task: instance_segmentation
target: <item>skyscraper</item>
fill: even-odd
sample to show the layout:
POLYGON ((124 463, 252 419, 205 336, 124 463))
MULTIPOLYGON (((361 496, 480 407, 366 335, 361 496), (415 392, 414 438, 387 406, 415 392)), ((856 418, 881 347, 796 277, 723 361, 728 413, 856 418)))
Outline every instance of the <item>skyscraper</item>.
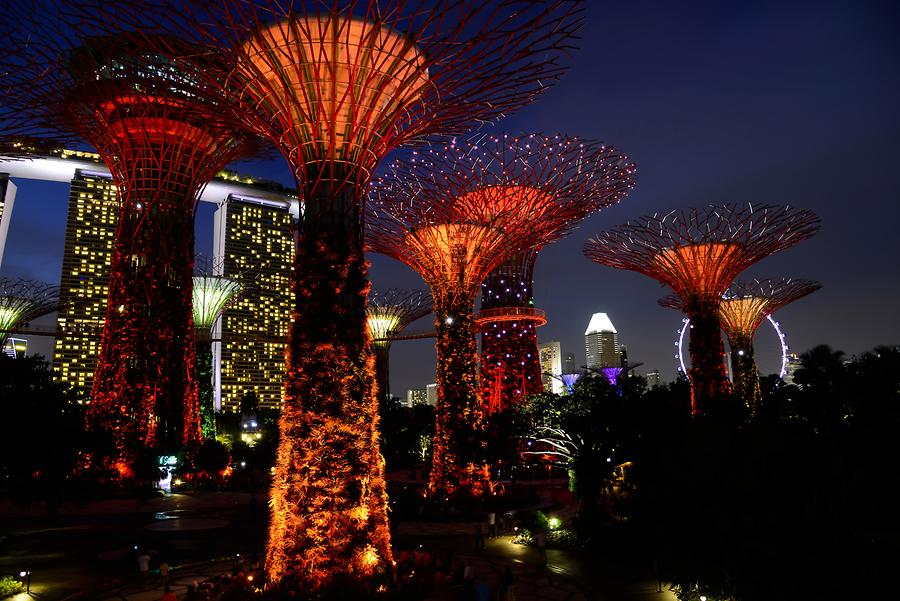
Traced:
POLYGON ((17 190, 15 184, 11 182, 7 173, 0 173, 0 267, 2 263, 10 219, 17 190))
POLYGON ((261 407, 277 408, 282 401, 285 370, 284 351, 292 304, 289 281, 294 252, 293 221, 287 203, 244 196, 231 195, 220 206, 215 215, 214 250, 216 263, 222 265, 225 276, 239 277, 250 283, 251 290, 225 312, 213 332, 214 339, 221 333, 221 342, 215 343, 213 352, 214 372, 219 378, 214 385, 214 397, 217 407, 228 410, 238 410, 241 397, 249 393, 257 395, 261 407))
POLYGON ((410 408, 414 407, 416 405, 425 405, 428 401, 427 390, 423 388, 421 389, 409 389, 406 398, 406 406, 410 408))
POLYGON ((555 394, 562 394, 564 387, 560 379, 562 372, 561 349, 559 341, 550 341, 539 345, 539 357, 542 375, 544 390, 551 390, 555 394))
POLYGON ((60 287, 60 310, 57 317, 57 333, 53 363, 54 372, 57 379, 87 391, 91 388, 106 311, 112 246, 116 230, 118 207, 115 185, 106 174, 85 169, 77 169, 71 182, 60 287))
POLYGON ((566 352, 565 356, 563 368, 563 373, 576 373, 577 367, 575 358, 575 354, 571 352, 566 352))
POLYGON ((620 367, 620 358, 617 331, 606 313, 594 313, 585 332, 587 367, 591 368, 620 367))

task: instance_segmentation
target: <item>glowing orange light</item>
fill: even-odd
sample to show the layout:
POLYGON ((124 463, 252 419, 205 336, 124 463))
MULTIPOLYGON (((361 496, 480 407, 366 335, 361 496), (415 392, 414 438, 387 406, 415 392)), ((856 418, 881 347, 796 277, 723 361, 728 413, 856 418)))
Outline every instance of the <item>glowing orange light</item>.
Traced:
POLYGON ((729 273, 741 251, 739 244, 723 242, 689 244, 663 249, 654 257, 654 261, 661 269, 674 274, 683 281, 688 282, 692 293, 701 296, 713 295, 718 298, 730 282, 729 273))
POLYGON ((319 164, 324 156, 361 166, 373 165, 378 157, 365 155, 364 151, 383 135, 383 123, 413 102, 429 82, 423 58, 409 38, 363 20, 334 14, 317 17, 298 17, 256 31, 252 39, 244 44, 244 51, 252 67, 246 66, 250 92, 284 120, 286 131, 292 131, 300 143, 300 153, 307 164, 319 164), (258 82, 260 74, 266 83, 258 82))
POLYGON ((727 298, 722 300, 719 306, 719 315, 723 328, 731 337, 735 334, 741 334, 752 337, 758 326, 770 311, 770 299, 758 296, 749 296, 738 298, 727 298))

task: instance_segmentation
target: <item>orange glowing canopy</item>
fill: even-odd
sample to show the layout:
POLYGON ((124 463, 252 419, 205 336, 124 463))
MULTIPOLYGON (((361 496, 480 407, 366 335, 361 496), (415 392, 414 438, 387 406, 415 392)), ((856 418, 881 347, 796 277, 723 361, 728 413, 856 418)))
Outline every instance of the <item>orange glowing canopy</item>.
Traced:
POLYGON ((280 143, 291 147, 307 165, 328 159, 370 168, 379 157, 371 155, 371 147, 384 133, 397 113, 407 108, 429 83, 427 69, 420 51, 409 38, 362 19, 334 13, 320 16, 294 15, 289 19, 255 31, 253 37, 244 44, 245 62, 240 68, 248 94, 280 120, 282 132, 280 143))
MULTIPOLYGON (((185 119, 179 119, 179 112, 191 114, 184 106, 182 102, 156 95, 144 95, 126 94, 101 103, 97 112, 101 122, 106 123, 111 134, 123 143, 135 142, 157 146, 178 144, 198 152, 211 152, 217 147, 217 140, 207 131, 195 126, 188 122, 192 118, 184 115, 185 119)), ((197 120, 194 113, 193 120, 197 120)))
POLYGON ((432 225, 411 229, 406 235, 404 241, 409 257, 417 270, 432 287, 444 290, 462 290, 469 291, 480 285, 490 268, 498 249, 504 242, 502 231, 482 224, 464 223, 449 223, 432 225))
POLYGON ((736 335, 752 337, 759 325, 774 308, 769 299, 761 296, 743 296, 745 297, 727 298, 722 299, 719 308, 720 323, 730 339, 736 335))
POLYGON ((657 267, 668 276, 666 281, 678 293, 684 297, 706 297, 718 299, 731 282, 733 267, 741 252, 740 244, 728 242, 707 242, 690 244, 661 249, 653 259, 657 267))

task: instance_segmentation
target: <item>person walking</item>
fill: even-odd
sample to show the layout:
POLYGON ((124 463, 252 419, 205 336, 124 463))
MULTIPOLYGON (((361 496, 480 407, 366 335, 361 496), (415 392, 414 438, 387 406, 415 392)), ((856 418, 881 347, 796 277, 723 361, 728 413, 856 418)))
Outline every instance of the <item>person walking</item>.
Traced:
POLYGON ((487 514, 488 534, 489 538, 493 539, 497 536, 496 523, 496 513, 492 511, 487 514))
POLYGON ((164 594, 160 597, 160 601, 177 601, 177 597, 175 593, 171 589, 167 584, 164 589, 164 594))

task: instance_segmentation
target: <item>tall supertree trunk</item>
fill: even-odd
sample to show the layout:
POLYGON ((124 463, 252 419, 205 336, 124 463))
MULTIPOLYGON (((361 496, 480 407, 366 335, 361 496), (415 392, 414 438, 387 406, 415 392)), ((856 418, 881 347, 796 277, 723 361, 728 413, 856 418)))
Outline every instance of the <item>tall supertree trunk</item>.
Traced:
POLYGON ((481 335, 482 392, 486 411, 490 414, 514 406, 531 395, 543 392, 537 334, 534 324, 527 321, 491 323, 481 335))
MULTIPOLYGON (((116 456, 110 459, 121 477, 133 477, 133 460, 148 447, 170 454, 183 445, 192 446, 201 439, 195 373, 195 348, 192 312, 192 283, 194 235, 193 212, 195 191, 191 185, 171 183, 167 186, 152 190, 126 190, 122 200, 111 265, 107 311, 88 413, 89 429, 112 433, 116 446, 116 456)), ((146 180, 155 181, 152 174, 145 174, 146 180)))
POLYGON ((690 327, 689 350, 691 361, 690 375, 692 398, 692 413, 697 416, 710 408, 713 403, 732 392, 731 383, 728 378, 725 360, 725 354, 716 305, 705 305, 690 313, 690 327))
POLYGON ((749 411, 751 418, 756 417, 762 398, 758 367, 755 360, 755 355, 752 340, 744 337, 730 339, 732 371, 733 375, 733 386, 735 395, 743 402, 749 411))
POLYGON ((435 324, 437 332, 437 392, 435 432, 432 447, 432 466, 428 490, 434 495, 463 493, 477 496, 490 492, 490 477, 488 469, 482 460, 482 428, 483 410, 478 388, 477 347, 472 299, 449 296, 435 302, 435 324))
POLYGON ((390 398, 389 365, 390 342, 373 342, 373 349, 375 361, 375 371, 379 398, 386 400, 390 398))
MULTIPOLYGON (((280 424, 281 435, 271 493, 271 517, 266 565, 270 580, 301 590, 317 591, 344 579, 357 579, 390 570, 391 556, 383 459, 379 452, 378 409, 373 360, 366 327, 367 266, 362 253, 357 197, 351 185, 337 191, 320 184, 316 190, 305 195, 305 210, 294 266, 293 290, 296 298, 287 353, 285 399, 280 424)), ((371 585, 377 578, 364 580, 371 585)))
POLYGON ((203 440, 211 440, 216 438, 215 412, 213 384, 212 380, 213 374, 213 355, 210 340, 198 341, 196 353, 198 397, 201 431, 203 440))

